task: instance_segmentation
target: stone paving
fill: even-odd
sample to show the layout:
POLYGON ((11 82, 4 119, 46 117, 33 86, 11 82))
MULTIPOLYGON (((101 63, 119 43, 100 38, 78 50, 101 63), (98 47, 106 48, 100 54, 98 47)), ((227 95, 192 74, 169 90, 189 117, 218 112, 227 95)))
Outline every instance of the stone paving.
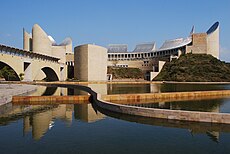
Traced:
POLYGON ((25 94, 30 92, 36 90, 37 86, 36 85, 32 85, 18 84, 0 84, 0 106, 4 104, 8 103, 12 101, 12 96, 25 94))

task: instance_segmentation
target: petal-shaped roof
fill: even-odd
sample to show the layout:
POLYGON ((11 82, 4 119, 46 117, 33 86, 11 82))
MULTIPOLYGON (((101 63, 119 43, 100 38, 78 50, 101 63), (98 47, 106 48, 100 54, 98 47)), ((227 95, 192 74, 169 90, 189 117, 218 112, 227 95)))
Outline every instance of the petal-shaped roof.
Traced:
POLYGON ((136 47, 133 52, 150 52, 155 50, 155 45, 156 47, 155 42, 150 42, 152 43, 145 43, 136 45, 136 47))
POLYGON ((162 46, 160 47, 158 51, 165 50, 167 50, 180 47, 184 46, 192 42, 192 41, 191 37, 187 37, 189 38, 180 38, 172 40, 168 40, 164 42, 162 46))
POLYGON ((112 44, 108 45, 108 53, 122 53, 127 52, 128 48, 129 47, 125 44, 112 44))

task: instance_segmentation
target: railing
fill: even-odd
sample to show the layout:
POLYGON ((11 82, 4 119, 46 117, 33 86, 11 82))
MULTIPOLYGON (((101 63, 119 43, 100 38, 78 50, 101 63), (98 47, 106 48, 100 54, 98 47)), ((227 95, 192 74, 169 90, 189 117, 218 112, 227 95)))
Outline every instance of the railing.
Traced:
POLYGON ((59 58, 54 57, 40 54, 29 51, 24 50, 12 47, 7 46, 0 44, 0 52, 1 54, 5 54, 15 56, 27 58, 32 59, 36 59, 44 61, 50 61, 54 63, 58 63, 59 59, 59 58))

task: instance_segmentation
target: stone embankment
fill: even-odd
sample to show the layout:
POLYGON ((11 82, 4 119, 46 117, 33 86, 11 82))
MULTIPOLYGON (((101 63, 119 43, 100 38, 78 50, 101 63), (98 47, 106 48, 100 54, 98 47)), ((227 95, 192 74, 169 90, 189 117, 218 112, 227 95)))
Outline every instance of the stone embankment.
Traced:
POLYGON ((36 90, 37 86, 36 85, 32 85, 18 84, 2 84, 1 82, 0 87, 0 105, 2 105, 8 103, 12 101, 12 97, 16 95, 20 95, 31 92, 32 91, 36 90))
MULTIPOLYGON (((118 102, 119 100, 119 104, 126 104, 132 102, 136 103, 141 102, 146 102, 146 103, 151 100, 151 103, 156 102, 165 102, 183 100, 194 100, 209 99, 213 98, 213 99, 217 98, 230 97, 230 90, 221 90, 217 91, 204 91, 184 92, 179 92, 159 93, 155 93, 135 94, 123 94, 105 95, 101 95, 100 98, 105 101, 114 102, 118 102)), ((64 101, 88 101, 89 99, 89 95, 77 95, 73 96, 14 96, 12 101, 15 103, 23 103, 28 102, 26 103, 33 102, 50 102, 67 103, 64 101)))
POLYGON ((84 103, 89 100, 90 95, 76 95, 74 96, 13 96, 12 101, 15 104, 23 104, 38 105, 59 104, 79 104, 84 103))
MULTIPOLYGON (((82 85, 78 85, 69 83, 56 83, 52 85, 64 87, 74 87, 78 88, 87 92, 91 95, 91 102, 98 107, 105 110, 118 113, 138 116, 155 118, 172 120, 187 121, 203 122, 216 123, 230 124, 230 114, 224 113, 203 112, 191 111, 174 110, 162 109, 147 108, 125 105, 112 103, 107 101, 117 100, 117 99, 126 101, 129 100, 155 99, 159 99, 166 98, 164 99, 193 98, 197 98, 201 97, 202 98, 207 97, 207 98, 215 96, 217 97, 222 96, 230 96, 230 90, 210 91, 185 92, 166 93, 154 94, 139 94, 117 95, 104 96, 96 93, 90 88, 82 85), (111 98, 105 98, 109 96, 111 98)), ((40 84, 47 85, 46 83, 38 83, 40 84)))

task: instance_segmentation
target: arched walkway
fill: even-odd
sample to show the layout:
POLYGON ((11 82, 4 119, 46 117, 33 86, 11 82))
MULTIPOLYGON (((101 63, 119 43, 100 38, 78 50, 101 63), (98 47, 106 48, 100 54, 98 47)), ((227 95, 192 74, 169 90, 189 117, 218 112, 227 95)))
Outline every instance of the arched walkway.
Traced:
POLYGON ((59 80, 57 74, 56 73, 52 68, 48 67, 44 67, 43 69, 42 67, 42 71, 45 73, 46 77, 46 81, 58 81, 59 80))
POLYGON ((6 81, 20 81, 20 80, 19 76, 16 72, 12 67, 5 63, 0 61, 0 72, 1 72, 0 74, 4 77, 6 81))

